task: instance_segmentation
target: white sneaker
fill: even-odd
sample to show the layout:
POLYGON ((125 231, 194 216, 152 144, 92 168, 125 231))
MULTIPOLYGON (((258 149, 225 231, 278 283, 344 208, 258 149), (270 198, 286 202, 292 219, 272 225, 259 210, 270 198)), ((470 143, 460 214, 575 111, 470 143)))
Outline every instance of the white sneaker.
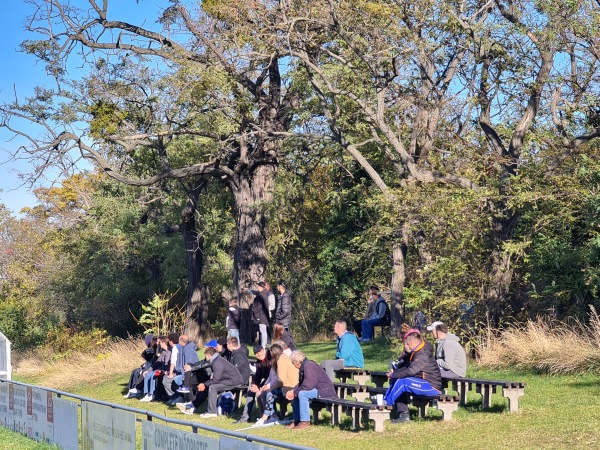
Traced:
POLYGON ((260 418, 251 426, 254 427, 260 427, 265 425, 265 420, 261 418, 260 418))
MULTIPOLYGON (((195 409, 196 408, 193 407, 189 408, 181 409, 181 411, 183 414, 190 415, 194 414, 195 409)), ((199 416, 202 417, 202 416, 203 415, 199 416)))
POLYGON ((201 414, 199 417, 204 419, 211 418, 217 418, 218 416, 217 414, 213 413, 203 413, 205 414, 201 414))
POLYGON ((183 412, 188 409, 192 409, 193 408, 193 404, 191 403, 180 402, 175 405, 177 408, 183 412))
POLYGON ((141 399, 139 400, 142 402, 151 402, 153 399, 153 395, 149 394, 148 394, 141 399))

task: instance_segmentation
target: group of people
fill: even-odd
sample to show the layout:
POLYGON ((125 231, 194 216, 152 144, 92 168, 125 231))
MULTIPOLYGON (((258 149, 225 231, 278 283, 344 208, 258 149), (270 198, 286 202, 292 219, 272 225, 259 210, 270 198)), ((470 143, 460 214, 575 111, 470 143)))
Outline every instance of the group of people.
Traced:
MULTIPOLYGON (((333 329, 337 342, 335 358, 322 361, 320 365, 309 359, 297 347, 289 331, 291 320, 291 299, 284 282, 280 281, 277 287, 280 294, 279 302, 271 301, 272 291, 267 283, 259 282, 257 291, 247 291, 255 295, 252 311, 253 322, 258 325, 257 342, 253 349, 257 361, 251 366, 248 348, 239 341, 240 312, 236 301, 229 302, 226 323, 229 336, 205 343, 203 360, 198 356, 197 347, 186 335, 174 333, 161 337, 146 336, 146 348, 142 354, 144 363, 132 372, 126 398, 140 397, 142 402, 164 400, 168 405, 175 406, 185 414, 194 414, 206 400, 208 409, 200 418, 213 418, 224 411, 219 411, 219 395, 234 389, 247 387, 246 401, 242 414, 235 424, 249 423, 255 404, 259 411, 256 426, 279 422, 276 405, 286 400, 292 403, 293 420, 287 427, 298 430, 310 427, 310 400, 314 398, 336 398, 335 371, 345 368, 364 368, 364 359, 360 340, 343 319, 335 322, 333 329), (273 344, 267 346, 270 333, 273 344), (266 326, 274 320, 272 329, 266 326)), ((394 422, 399 423, 409 421, 408 404, 411 396, 433 397, 440 393, 442 377, 462 377, 466 375, 466 355, 458 337, 450 333, 444 323, 436 321, 425 329, 431 332, 436 343, 435 349, 424 337, 421 330, 405 327, 403 339, 403 352, 397 360, 390 362, 389 386, 384 399, 390 405, 395 405, 398 415, 394 422)), ((376 287, 371 287, 370 294, 373 313, 360 324, 363 342, 372 339, 372 329, 379 315, 385 319, 386 315, 380 299, 387 305, 376 287)))

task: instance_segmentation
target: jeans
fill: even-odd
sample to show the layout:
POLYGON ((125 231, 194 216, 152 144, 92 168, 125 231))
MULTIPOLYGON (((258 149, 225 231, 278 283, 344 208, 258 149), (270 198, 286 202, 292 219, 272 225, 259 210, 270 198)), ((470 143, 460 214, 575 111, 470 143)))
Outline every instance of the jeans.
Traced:
POLYGON ((238 340, 238 342, 240 337, 239 334, 240 333, 239 329, 230 329, 229 332, 229 336, 232 337, 236 337, 238 340))
POLYGON ((363 339, 368 340, 373 339, 374 335, 374 326, 380 325, 385 322, 385 318, 378 319, 366 319, 362 321, 362 335, 363 339))
POLYGON ((259 324, 260 340, 260 345, 264 348, 268 347, 267 346, 268 337, 267 330, 267 325, 265 324, 259 324))
POLYGON ((318 390, 316 389, 299 391, 298 396, 293 399, 292 404, 293 416, 295 421, 310 422, 310 409, 309 402, 310 400, 318 397, 318 390))
POLYGON ((259 403, 262 403, 261 407, 263 410, 263 414, 266 415, 271 416, 276 414, 275 405, 275 401, 279 398, 283 397, 283 392, 282 388, 276 388, 275 390, 269 391, 264 392, 258 397, 259 403))
POLYGON ((151 371, 147 372, 144 378, 144 395, 153 395, 156 388, 157 377, 155 375, 155 371, 149 370, 151 371))

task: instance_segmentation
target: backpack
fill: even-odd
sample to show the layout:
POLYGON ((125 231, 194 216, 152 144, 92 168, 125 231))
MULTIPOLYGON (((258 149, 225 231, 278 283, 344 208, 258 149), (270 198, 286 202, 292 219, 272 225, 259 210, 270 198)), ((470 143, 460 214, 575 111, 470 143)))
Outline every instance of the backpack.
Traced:
POLYGON ((233 395, 229 390, 220 394, 217 400, 217 410, 220 415, 228 416, 234 411, 236 407, 235 400, 233 395))
POLYGON ((390 325, 391 321, 391 312, 386 300, 382 297, 381 298, 377 300, 376 307, 376 313, 380 312, 378 310, 380 303, 383 303, 385 307, 385 311, 383 319, 384 321, 384 325, 390 325))

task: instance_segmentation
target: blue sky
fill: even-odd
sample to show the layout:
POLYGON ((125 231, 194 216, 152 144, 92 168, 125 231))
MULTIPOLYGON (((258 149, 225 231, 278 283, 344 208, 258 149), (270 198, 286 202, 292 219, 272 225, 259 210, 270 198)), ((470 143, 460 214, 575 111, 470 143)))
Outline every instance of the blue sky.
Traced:
MULTIPOLYGON (((33 87, 37 85, 52 86, 52 80, 48 79, 42 65, 36 65, 34 57, 18 52, 19 44, 26 39, 32 39, 33 35, 23 30, 26 17, 31 13, 31 6, 22 0, 11 0, 3 4, 0 16, 0 27, 2 34, 0 41, 0 58, 2 65, 0 72, 0 103, 8 102, 12 100, 15 88, 19 98, 29 96, 33 91, 33 87)), ((5 205, 16 214, 24 207, 35 205, 35 198, 19 178, 19 173, 27 173, 30 169, 29 163, 22 161, 7 161, 11 152, 17 148, 18 142, 9 140, 11 136, 6 131, 0 130, 0 191, 0 203, 5 205)), ((109 19, 127 19, 133 16, 137 19, 146 15, 152 18, 147 25, 153 26, 157 16, 157 4, 164 6, 168 5, 168 0, 109 0, 109 19)), ((72 0, 71 2, 87 6, 87 0, 72 0)))

